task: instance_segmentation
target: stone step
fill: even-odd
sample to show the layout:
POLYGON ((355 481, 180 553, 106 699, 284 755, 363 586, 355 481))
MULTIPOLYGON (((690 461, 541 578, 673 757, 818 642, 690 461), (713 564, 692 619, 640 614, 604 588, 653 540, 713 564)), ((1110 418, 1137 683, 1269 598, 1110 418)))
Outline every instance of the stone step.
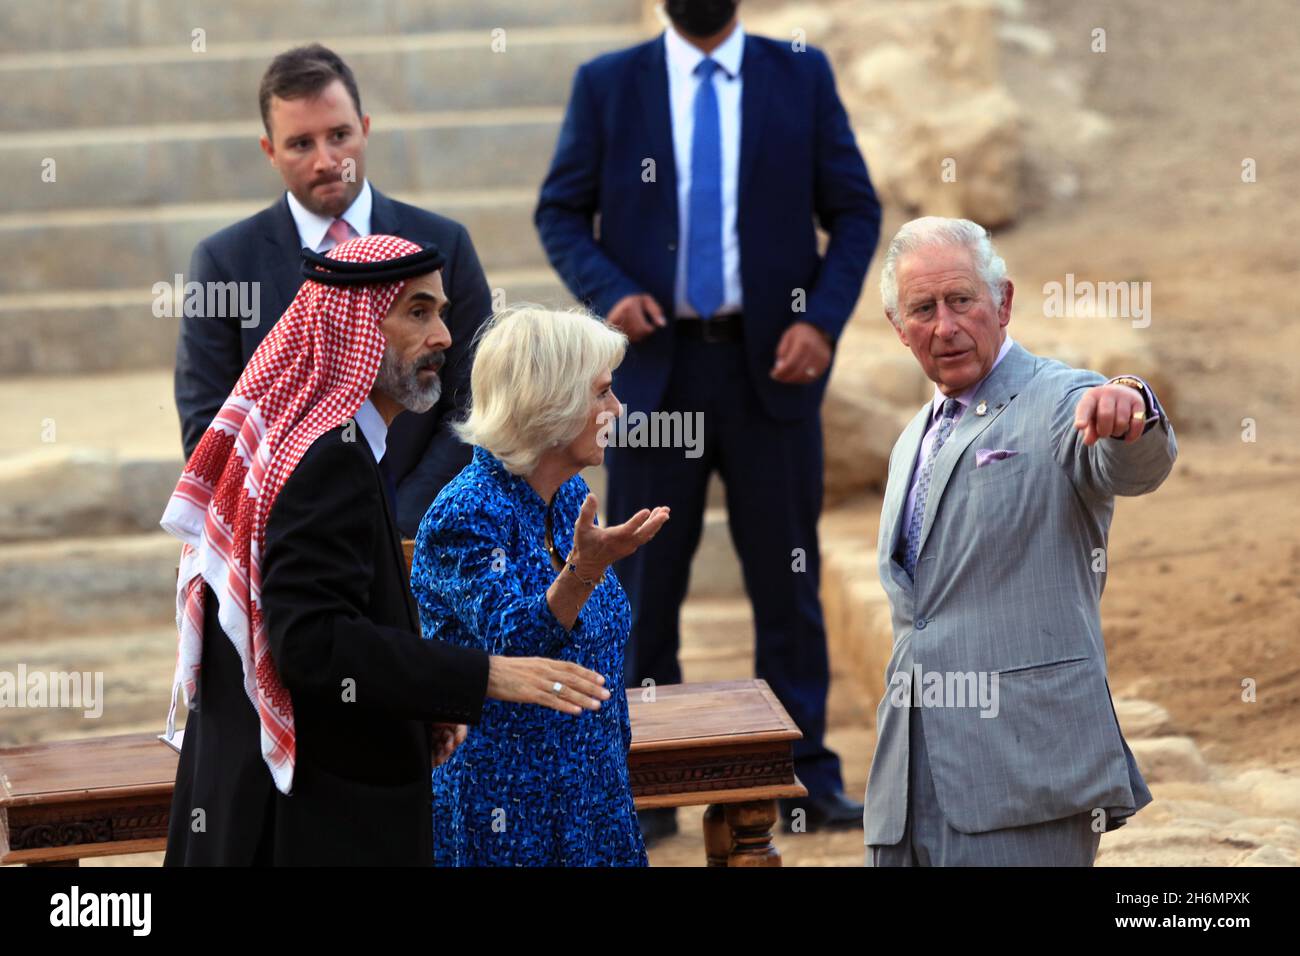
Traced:
POLYGON ((16 639, 58 638, 90 633, 106 633, 133 628, 160 627, 175 621, 175 575, 181 547, 178 541, 161 531, 154 533, 92 538, 65 538, 0 546, 0 644, 16 639))
POLYGON ((639 22, 646 11, 643 0, 476 0, 472 4, 451 0, 370 0, 362 5, 351 0, 307 0, 269 5, 259 0, 228 0, 216 5, 207 0, 100 0, 90 5, 81 0, 45 0, 41 3, 7 2, 5 30, 0 31, 0 53, 33 57, 53 51, 105 54, 142 48, 185 51, 196 59, 256 41, 270 44, 277 50, 295 43, 321 39, 329 44, 353 37, 391 34, 394 44, 403 36, 438 31, 488 31, 507 28, 507 51, 515 28, 546 26, 595 27, 639 22), (204 29, 207 54, 190 53, 195 28, 204 29))
MULTIPOLYGON (((49 635, 69 636, 88 633, 106 633, 129 628, 159 626, 175 619, 175 574, 181 545, 163 531, 94 537, 55 537, 0 545, 0 643, 49 635)), ((693 567, 690 597, 735 597, 743 594, 734 555, 722 553, 731 549, 725 528, 725 514, 712 507, 706 515, 700 549, 693 567)), ((149 516, 141 509, 141 520, 149 516)))
POLYGON ((752 609, 747 599, 741 596, 730 598, 690 598, 683 606, 681 616, 682 641, 679 656, 684 681, 703 682, 752 678, 754 671, 754 637, 752 609))
MULTIPOLYGON (((51 740, 151 731, 158 734, 165 730, 176 658, 177 636, 174 623, 148 627, 123 628, 112 633, 76 636, 43 634, 26 640, 7 641, 3 644, 4 670, 16 676, 20 665, 25 667, 30 687, 33 675, 65 674, 76 673, 83 675, 82 707, 60 706, 24 706, 5 710, 0 726, 0 746, 13 746, 51 740), (93 703, 89 713, 84 705, 93 703)), ((178 725, 183 724, 186 708, 178 706, 178 725)))
MULTIPOLYGON (((152 310, 154 297, 150 289, 139 286, 132 289, 99 289, 0 294, 0 375, 40 376, 173 368, 179 320, 154 317, 152 310)), ((574 301, 551 269, 541 268, 516 270, 490 269, 487 278, 500 303, 533 302, 561 308, 574 305, 574 301)))
POLYGON ((179 422, 174 408, 171 369, 139 372, 19 378, 5 377, 0 380, 0 458, 51 454, 52 448, 111 453, 119 459, 169 459, 178 463, 182 460, 179 422))
POLYGON ((1129 740, 1130 749, 1146 781, 1151 785, 1170 782, 1203 782, 1211 779, 1211 771, 1195 742, 1188 736, 1157 736, 1129 740))
MULTIPOLYGON (((157 627, 174 620, 175 576, 180 546, 169 534, 155 533, 83 538, 60 538, 0 546, 0 643, 53 635, 66 636, 108 632, 134 627, 157 627)), ((698 557, 693 569, 690 599, 743 596, 738 575, 719 562, 701 562, 698 557)), ((724 531, 718 523, 706 520, 700 555, 719 551, 730 542, 714 540, 724 531)))
MULTIPOLYGON (((178 423, 172 399, 172 375, 169 369, 142 372, 0 380, 0 407, 7 411, 0 419, 0 509, 0 535, 18 529, 9 539, 26 540, 155 529, 156 519, 183 465, 178 423), (117 516, 87 525, 90 512, 115 506, 117 516), (67 509, 73 517, 57 515, 56 509, 67 509)), ((603 504, 607 480, 603 466, 584 469, 583 477, 603 504)), ((717 510, 725 507, 724 487, 715 474, 708 489, 707 505, 717 510)))
POLYGON ((1172 733, 1172 718, 1166 709, 1149 700, 1119 697, 1114 699, 1113 703, 1122 732, 1127 740, 1154 738, 1166 736, 1172 733))
MULTIPOLYGON (((282 179, 259 148, 260 121, 250 117, 236 122, 210 122, 9 134, 0 143, 0 173, 12 184, 30 184, 30 188, 9 190, 4 228, 38 225, 51 210, 66 213, 75 222, 150 216, 165 220, 192 215, 192 207, 242 201, 261 209, 284 190, 282 179), (45 181, 47 161, 53 161, 53 182, 45 181), (102 208, 109 196, 115 207, 102 208)), ((388 114, 374 117, 366 155, 366 174, 387 194, 439 191, 517 189, 535 193, 549 165, 563 113, 559 105, 388 114)))
MULTIPOLYGON (((103 289, 152 290, 157 282, 174 283, 176 274, 186 274, 194 246, 206 236, 263 208, 276 193, 269 191, 265 200, 255 203, 169 206, 152 209, 84 210, 0 218, 0 257, 24 263, 24 267, 0 273, 0 294, 103 289)), ((402 199, 465 224, 487 271, 545 268, 546 259, 530 217, 537 197, 533 189, 516 188, 409 195, 401 194, 402 199)))
MULTIPOLYGON (((133 126, 146 117, 153 125, 255 120, 261 132, 257 89, 268 63, 288 45, 282 42, 212 43, 207 53, 191 53, 188 43, 169 48, 0 57, 0 81, 25 93, 7 104, 3 122, 8 131, 72 130, 87 126, 133 126)), ((566 102, 575 68, 598 55, 634 43, 645 35, 639 28, 623 26, 565 27, 553 28, 508 28, 503 51, 493 50, 494 36, 486 31, 343 37, 328 44, 348 62, 356 77, 363 110, 375 114, 440 110, 472 110, 506 106, 561 106, 566 102)))
POLYGON ((819 530, 822 555, 822 575, 821 594, 830 654, 836 678, 853 687, 863 703, 861 716, 868 725, 874 722, 875 709, 885 691, 884 674, 892 653, 893 635, 888 600, 879 582, 876 567, 876 547, 881 499, 873 494, 857 498, 824 513, 819 530))
POLYGON ((43 541, 153 532, 158 530, 159 517, 175 486, 183 464, 179 454, 152 458, 124 457, 107 450, 72 446, 55 442, 33 452, 0 458, 0 543, 43 541))

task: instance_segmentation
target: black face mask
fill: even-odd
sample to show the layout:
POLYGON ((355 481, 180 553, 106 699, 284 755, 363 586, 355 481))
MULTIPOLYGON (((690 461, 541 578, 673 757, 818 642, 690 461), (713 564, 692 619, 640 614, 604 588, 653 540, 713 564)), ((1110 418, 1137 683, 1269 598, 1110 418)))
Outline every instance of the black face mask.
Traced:
POLYGON ((682 32, 695 37, 707 37, 718 33, 733 17, 737 4, 736 0, 665 0, 665 10, 672 23, 682 32))

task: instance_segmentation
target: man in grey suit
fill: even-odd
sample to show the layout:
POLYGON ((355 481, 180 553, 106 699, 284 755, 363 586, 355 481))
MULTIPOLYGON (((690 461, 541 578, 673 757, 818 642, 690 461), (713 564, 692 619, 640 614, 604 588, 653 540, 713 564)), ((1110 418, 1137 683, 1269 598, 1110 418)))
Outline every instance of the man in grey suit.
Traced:
POLYGON ((1030 354, 1007 335, 1014 288, 983 227, 967 220, 927 217, 904 224, 889 246, 881 280, 886 315, 937 389, 906 429, 892 451, 878 544, 879 575, 891 605, 894 636, 864 812, 867 865, 1092 865, 1102 831, 1116 828, 1152 799, 1118 725, 1108 685, 1099 604, 1106 577, 1106 544, 1116 495, 1138 496, 1156 489, 1170 472, 1177 452, 1173 431, 1151 388, 1132 376, 1113 379, 1030 354))

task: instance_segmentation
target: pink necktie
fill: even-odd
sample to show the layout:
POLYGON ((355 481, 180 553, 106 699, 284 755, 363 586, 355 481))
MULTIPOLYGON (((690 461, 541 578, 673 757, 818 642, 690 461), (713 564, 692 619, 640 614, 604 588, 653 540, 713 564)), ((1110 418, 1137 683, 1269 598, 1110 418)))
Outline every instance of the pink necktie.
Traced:
POLYGON ((331 248, 349 240, 354 237, 353 231, 350 225, 343 219, 335 218, 327 230, 326 237, 333 240, 331 248))

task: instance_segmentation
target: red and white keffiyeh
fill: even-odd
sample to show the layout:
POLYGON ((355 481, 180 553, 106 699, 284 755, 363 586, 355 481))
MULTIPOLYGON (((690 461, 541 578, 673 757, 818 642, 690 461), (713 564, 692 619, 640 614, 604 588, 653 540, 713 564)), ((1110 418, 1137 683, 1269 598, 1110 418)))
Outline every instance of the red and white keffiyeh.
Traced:
MULTIPOLYGON (((260 719, 262 752, 278 791, 291 793, 296 752, 293 707, 271 657, 261 598, 261 566, 267 521, 276 497, 308 448, 322 435, 352 419, 373 388, 386 344, 378 326, 403 288, 405 279, 385 284, 343 286, 325 285, 308 279, 260 345, 188 461, 160 522, 163 528, 183 541, 177 588, 178 655, 166 735, 174 734, 177 693, 183 689, 187 706, 197 711, 204 619, 204 581, 211 587, 219 602, 218 620, 242 661, 245 690, 260 719)), ((343 242, 328 253, 330 258, 350 262, 380 262, 421 252, 421 246, 394 236, 372 235, 343 242)))

